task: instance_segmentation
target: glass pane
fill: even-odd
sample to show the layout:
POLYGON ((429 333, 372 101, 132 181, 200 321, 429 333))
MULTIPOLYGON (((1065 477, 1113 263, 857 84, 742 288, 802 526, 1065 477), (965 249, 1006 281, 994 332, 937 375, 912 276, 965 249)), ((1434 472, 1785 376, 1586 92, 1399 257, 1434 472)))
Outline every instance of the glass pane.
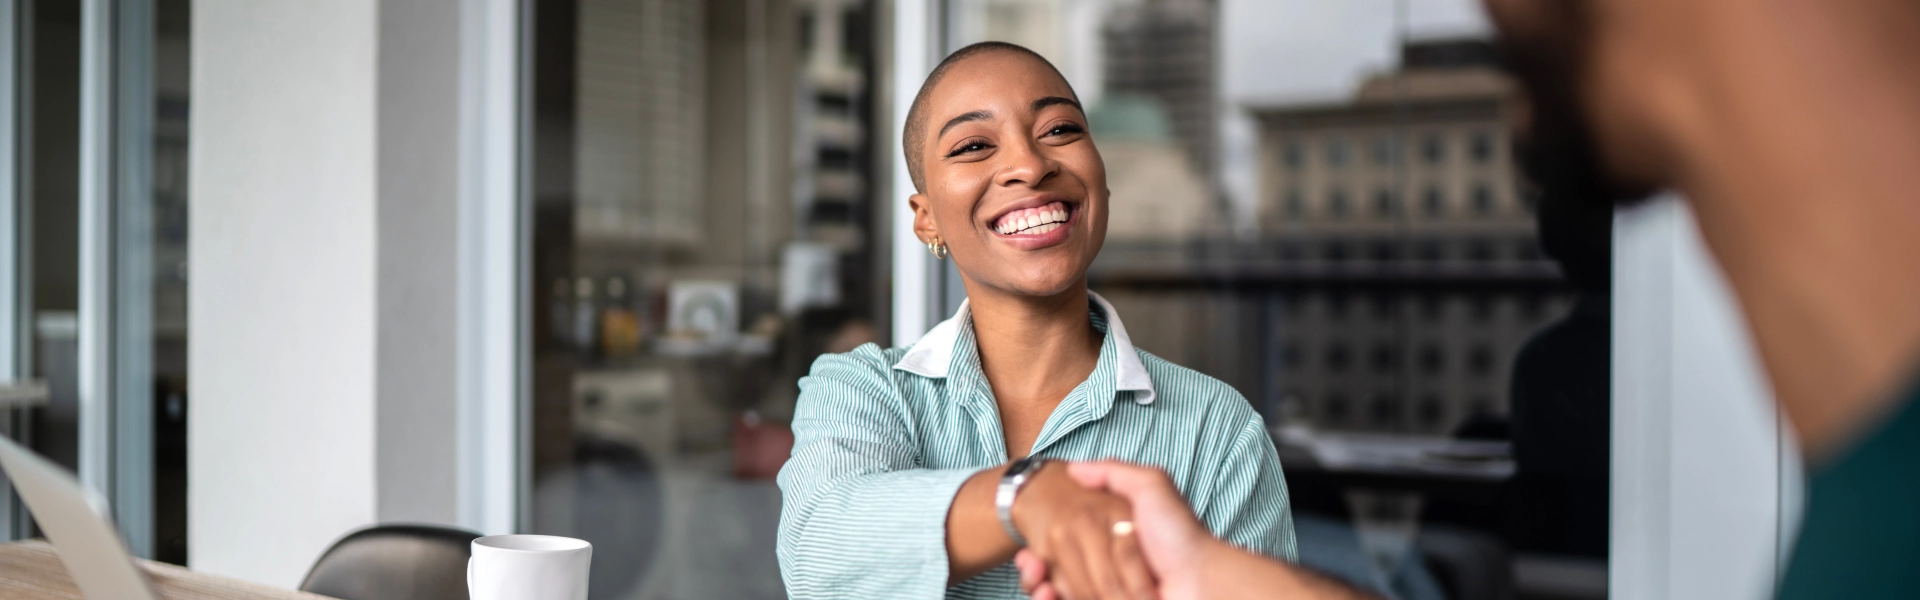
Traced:
POLYGON ((533 531, 579 537, 595 543, 592 597, 785 598, 774 553, 781 496, 771 479, 790 452, 795 383, 816 356, 886 339, 885 205, 873 197, 883 191, 884 141, 873 5, 862 1, 815 2, 662 0, 583 0, 536 4, 534 88, 533 330, 533 531))
POLYGON ((153 491, 153 559, 176 564, 187 565, 187 403, 188 181, 188 156, 190 37, 190 0, 156 0, 152 61, 153 108, 152 185, 151 235, 150 288, 130 290, 128 294, 150 294, 152 347, 153 491))
POLYGON ((1302 562, 1396 598, 1489 597, 1497 590, 1575 598, 1605 596, 1608 482, 1608 214, 1541 215, 1511 156, 1515 85, 1497 70, 1478 2, 1410 0, 953 0, 948 15, 949 49, 988 39, 1020 43, 1050 58, 1080 93, 1110 178, 1112 217, 1090 283, 1125 316, 1137 346, 1233 385, 1266 416, 1287 473, 1302 562))
MULTIPOLYGON (((123 199, 115 211, 121 275, 113 302, 123 328, 114 338, 138 344, 116 355, 122 375, 140 380, 119 387, 135 396, 114 401, 153 403, 151 516, 151 557, 176 564, 186 563, 187 208, 188 28, 188 0, 158 0, 153 3, 152 33, 131 37, 153 45, 135 50, 144 54, 153 93, 140 104, 118 110, 151 112, 151 138, 131 148, 115 148, 116 157, 145 163, 152 195, 123 199)), ((20 434, 34 450, 73 470, 78 465, 79 208, 81 3, 44 1, 22 3, 22 40, 26 48, 21 73, 22 177, 28 201, 21 219, 32 330, 29 376, 47 380, 50 396, 46 405, 24 410, 20 434)), ((115 175, 127 177, 126 164, 115 175)))

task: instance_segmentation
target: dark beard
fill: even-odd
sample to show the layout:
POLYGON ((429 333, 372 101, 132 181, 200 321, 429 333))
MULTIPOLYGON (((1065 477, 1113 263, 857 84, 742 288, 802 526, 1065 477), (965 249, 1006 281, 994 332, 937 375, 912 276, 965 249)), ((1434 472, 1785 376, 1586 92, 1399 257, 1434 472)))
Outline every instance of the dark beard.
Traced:
POLYGON ((1525 176, 1539 188, 1542 206, 1553 202, 1603 205, 1632 204, 1645 199, 1658 189, 1654 184, 1628 181, 1609 172, 1600 151, 1591 121, 1583 107, 1580 82, 1587 37, 1581 2, 1559 3, 1564 12, 1559 21, 1573 30, 1530 38, 1501 37, 1496 43, 1504 68, 1524 85, 1532 113, 1525 134, 1515 141, 1515 156, 1525 176))

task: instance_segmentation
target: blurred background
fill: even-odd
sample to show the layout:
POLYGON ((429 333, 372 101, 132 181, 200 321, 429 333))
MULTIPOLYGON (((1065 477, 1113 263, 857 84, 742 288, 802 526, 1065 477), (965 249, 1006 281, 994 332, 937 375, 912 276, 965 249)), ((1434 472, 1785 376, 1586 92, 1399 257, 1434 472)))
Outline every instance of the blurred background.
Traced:
MULTIPOLYGON (((1609 210, 1563 202, 1522 178, 1512 148, 1523 100, 1500 68, 1489 24, 1473 0, 587 0, 298 3, 12 0, 0 3, 8 40, 1 76, 10 130, 4 271, 9 402, 0 426, 106 491, 136 554, 283 585, 332 538, 361 523, 404 520, 580 537, 594 542, 593 598, 784 598, 774 547, 781 497, 772 480, 791 449, 796 382, 820 353, 908 343, 953 311, 964 293, 951 266, 920 253, 906 228, 898 125, 921 76, 946 52, 986 39, 1020 43, 1049 58, 1079 91, 1111 178, 1113 217, 1090 283, 1124 315, 1138 347, 1232 384, 1266 417, 1287 474, 1303 562, 1393 598, 1607 598, 1609 588, 1688 576, 1608 566, 1623 541, 1672 549, 1741 529, 1756 560, 1708 557, 1766 590, 1796 489, 1771 412, 1678 424, 1663 403, 1696 375, 1729 403, 1764 401, 1727 306, 1689 246, 1685 212, 1666 203, 1638 221, 1647 235, 1623 238, 1609 210), (1680 265, 1633 288, 1671 321, 1702 295, 1713 368, 1686 369, 1686 329, 1615 329, 1616 264, 1680 265), (1618 407, 1612 383, 1649 369, 1692 372, 1618 407), (1665 364, 1617 364, 1615 342, 1664 351, 1665 364), (1670 523, 1718 511, 1728 523, 1670 534, 1670 523), (1775 460, 1715 458, 1756 447, 1775 460), (1621 463, 1621 440, 1653 449, 1621 463), (1653 250, 1616 258, 1619 238, 1653 250), (1693 481, 1688 468, 1733 474, 1693 481)), ((36 533, 18 504, 6 506, 4 539, 36 533)), ((1646 559, 1683 570, 1682 550, 1646 559)))

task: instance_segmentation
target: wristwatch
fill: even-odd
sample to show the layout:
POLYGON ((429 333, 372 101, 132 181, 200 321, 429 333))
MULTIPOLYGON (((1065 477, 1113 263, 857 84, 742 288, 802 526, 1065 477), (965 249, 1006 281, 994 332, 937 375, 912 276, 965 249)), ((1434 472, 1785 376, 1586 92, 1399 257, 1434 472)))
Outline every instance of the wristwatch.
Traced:
POLYGON ((1012 509, 1015 498, 1020 490, 1050 459, 1029 456, 1012 462, 1006 469, 997 488, 995 503, 998 518, 1008 536, 1020 547, 1027 547, 1027 542, 1014 525, 1012 517, 1012 509))

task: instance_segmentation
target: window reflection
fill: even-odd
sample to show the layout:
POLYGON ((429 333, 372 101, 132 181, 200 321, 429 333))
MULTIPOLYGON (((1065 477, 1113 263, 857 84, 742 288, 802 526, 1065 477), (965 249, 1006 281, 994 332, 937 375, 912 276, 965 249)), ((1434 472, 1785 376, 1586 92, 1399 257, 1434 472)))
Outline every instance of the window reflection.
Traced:
MULTIPOLYGON (((1535 240, 1536 197, 1521 182, 1507 150, 1515 87, 1496 69, 1476 2, 1376 0, 1330 4, 1308 0, 954 0, 948 3, 950 47, 992 39, 1024 44, 1050 58, 1082 95, 1110 175, 1115 220, 1176 210, 1191 216, 1178 221, 1142 218, 1127 229, 1113 228, 1090 276, 1091 285, 1123 312, 1155 315, 1130 333, 1140 347, 1229 382, 1267 415, 1288 474, 1297 519, 1342 532, 1331 539, 1301 537, 1302 560, 1403 597, 1434 597, 1409 590, 1440 590, 1469 577, 1507 577, 1468 573, 1450 556, 1412 557, 1425 545, 1457 542, 1489 551, 1488 560, 1566 550, 1538 544, 1508 528, 1504 491, 1522 483, 1512 444, 1530 423, 1508 421, 1518 408, 1515 357, 1533 335, 1567 316, 1576 294, 1535 240), (1218 133, 1208 152, 1193 152, 1192 106, 1205 98, 1220 108, 1208 130, 1218 133), (1170 81, 1185 72, 1213 87, 1143 88, 1133 84, 1157 69, 1170 81), (1316 563, 1333 546, 1382 561, 1316 563), (1193 169, 1166 167, 1182 154, 1193 169)), ((1603 551, 1582 566, 1605 572, 1603 551)), ((1604 597, 1604 592, 1574 590, 1567 597, 1604 597)), ((1593 387, 1587 379, 1561 385, 1593 387)))
POLYGON ((884 44, 874 3, 861 0, 576 0, 534 3, 534 135, 533 334, 532 531, 584 538, 594 544, 593 598, 785 598, 774 548, 781 498, 772 480, 790 452, 795 384, 817 355, 884 339, 890 291, 885 283, 885 181, 876 176, 891 157, 879 72, 884 44))

